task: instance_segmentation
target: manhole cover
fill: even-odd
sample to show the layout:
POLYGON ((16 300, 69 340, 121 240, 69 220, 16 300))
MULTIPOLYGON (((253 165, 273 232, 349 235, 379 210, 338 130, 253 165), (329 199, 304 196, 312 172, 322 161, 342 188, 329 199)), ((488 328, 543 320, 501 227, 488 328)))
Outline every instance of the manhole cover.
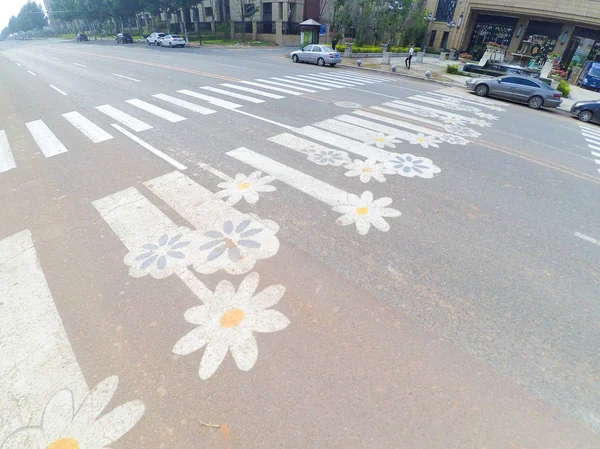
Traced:
POLYGON ((349 108, 356 109, 361 107, 361 105, 357 103, 346 101, 342 101, 334 103, 337 106, 345 108, 349 108))

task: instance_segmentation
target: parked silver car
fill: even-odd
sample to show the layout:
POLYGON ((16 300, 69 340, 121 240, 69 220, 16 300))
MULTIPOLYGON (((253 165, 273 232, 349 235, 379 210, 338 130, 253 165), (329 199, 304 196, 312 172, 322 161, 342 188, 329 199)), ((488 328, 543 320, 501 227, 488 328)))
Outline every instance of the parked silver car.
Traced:
POLYGON ((332 67, 341 62, 341 54, 333 50, 331 47, 323 45, 308 45, 297 51, 292 52, 290 56, 293 62, 303 62, 314 63, 323 66, 328 63, 332 67))
POLYGON ((501 98, 526 104, 533 109, 538 109, 542 107, 555 108, 559 106, 562 102, 562 94, 541 81, 530 77, 519 75, 508 75, 497 78, 471 78, 466 81, 466 87, 470 90, 474 91, 478 96, 488 96, 501 98))

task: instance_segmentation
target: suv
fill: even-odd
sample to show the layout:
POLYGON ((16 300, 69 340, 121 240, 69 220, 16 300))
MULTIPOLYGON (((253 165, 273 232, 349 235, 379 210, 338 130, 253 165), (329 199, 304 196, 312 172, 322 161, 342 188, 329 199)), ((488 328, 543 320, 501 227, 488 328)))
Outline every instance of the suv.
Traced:
POLYGON ((118 33, 116 37, 116 42, 125 44, 126 43, 134 43, 132 35, 129 33, 118 33))
POLYGON ((83 33, 78 33, 76 37, 77 42, 86 42, 89 40, 87 35, 83 33))
POLYGON ((148 45, 152 45, 153 44, 158 46, 159 44, 160 39, 165 36, 165 33, 162 33, 154 32, 146 38, 148 45))

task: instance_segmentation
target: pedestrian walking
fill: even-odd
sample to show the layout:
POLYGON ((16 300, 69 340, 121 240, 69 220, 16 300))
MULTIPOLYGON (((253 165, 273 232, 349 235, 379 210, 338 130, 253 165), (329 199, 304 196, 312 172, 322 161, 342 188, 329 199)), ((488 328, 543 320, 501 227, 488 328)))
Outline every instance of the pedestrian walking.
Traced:
POLYGON ((410 44, 409 54, 405 60, 405 64, 407 69, 410 69, 411 65, 411 61, 414 53, 414 44, 410 44))

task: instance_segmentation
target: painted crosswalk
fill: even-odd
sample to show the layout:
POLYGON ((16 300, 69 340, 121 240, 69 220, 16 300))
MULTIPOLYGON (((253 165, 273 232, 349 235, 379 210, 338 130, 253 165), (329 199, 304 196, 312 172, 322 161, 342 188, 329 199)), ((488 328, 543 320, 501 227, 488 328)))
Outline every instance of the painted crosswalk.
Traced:
POLYGON ((26 126, 38 147, 45 157, 51 157, 68 151, 66 147, 62 143, 42 120, 38 120, 26 123, 26 126))
POLYGON ((585 139, 591 155, 593 160, 596 165, 595 167, 600 175, 600 130, 597 128, 587 124, 580 123, 579 125, 583 136, 585 139))
POLYGON ((78 112, 74 111, 62 115, 67 120, 76 128, 80 131, 94 143, 99 143, 113 138, 111 135, 98 126, 78 112))

